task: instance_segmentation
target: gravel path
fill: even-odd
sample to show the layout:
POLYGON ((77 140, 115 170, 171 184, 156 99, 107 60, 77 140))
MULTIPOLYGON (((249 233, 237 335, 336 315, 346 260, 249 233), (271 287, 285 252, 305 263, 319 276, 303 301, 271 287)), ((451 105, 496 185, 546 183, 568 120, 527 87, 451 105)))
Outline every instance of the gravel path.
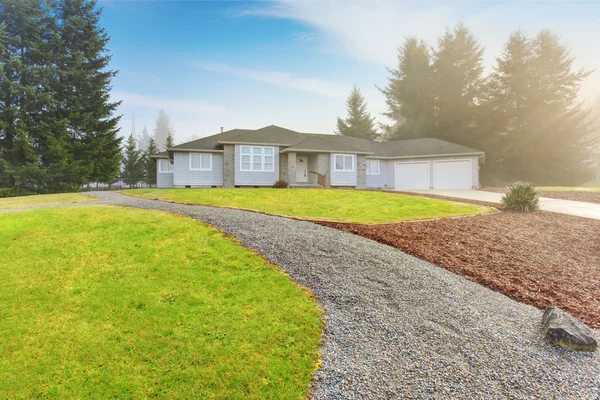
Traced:
POLYGON ((135 198, 112 192, 96 192, 95 196, 105 203, 175 212, 209 223, 238 238, 244 246, 255 250, 282 267, 298 282, 313 290, 326 312, 326 323, 321 351, 323 364, 315 376, 313 395, 317 399, 444 398, 529 398, 544 399, 565 398, 600 399, 600 353, 578 353, 551 347, 544 340, 540 331, 541 311, 513 300, 391 247, 351 234, 306 222, 237 210, 185 205, 135 198))

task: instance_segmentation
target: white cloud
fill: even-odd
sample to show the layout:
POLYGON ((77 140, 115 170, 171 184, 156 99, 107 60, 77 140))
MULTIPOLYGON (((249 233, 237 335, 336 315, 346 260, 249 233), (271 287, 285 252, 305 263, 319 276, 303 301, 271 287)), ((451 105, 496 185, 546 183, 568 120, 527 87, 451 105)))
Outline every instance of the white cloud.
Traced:
POLYGON ((211 105, 201 100, 195 99, 175 98, 143 95, 134 93, 124 92, 111 92, 111 101, 123 101, 121 106, 130 109, 138 107, 158 110, 167 108, 171 109, 175 109, 183 113, 203 114, 216 116, 225 115, 225 110, 223 107, 211 105))
POLYGON ((349 90, 347 86, 317 79, 296 77, 289 73, 285 72, 255 70, 237 67, 226 64, 203 62, 198 62, 194 65, 208 71, 227 74, 235 76, 265 83, 275 86, 313 93, 323 96, 335 98, 345 98, 349 90))
MULTIPOLYGON (((511 32, 519 28, 531 36, 543 28, 555 30, 569 44, 576 59, 575 67, 600 70, 600 55, 595 49, 596 38, 600 37, 600 16, 594 3, 578 3, 583 11, 564 14, 572 8, 568 3, 519 2, 500 3, 496 2, 454 3, 450 6, 435 2, 376 1, 354 1, 350 2, 330 1, 307 1, 277 0, 272 3, 262 4, 248 10, 243 14, 295 20, 313 27, 325 37, 323 45, 327 51, 341 51, 361 61, 394 67, 396 63, 397 49, 404 37, 417 35, 433 46, 446 27, 455 25, 459 21, 463 21, 474 33, 486 47, 485 60, 487 68, 491 67, 511 32)), ((582 96, 588 97, 598 93, 600 85, 600 71, 589 77, 582 90, 582 96)))

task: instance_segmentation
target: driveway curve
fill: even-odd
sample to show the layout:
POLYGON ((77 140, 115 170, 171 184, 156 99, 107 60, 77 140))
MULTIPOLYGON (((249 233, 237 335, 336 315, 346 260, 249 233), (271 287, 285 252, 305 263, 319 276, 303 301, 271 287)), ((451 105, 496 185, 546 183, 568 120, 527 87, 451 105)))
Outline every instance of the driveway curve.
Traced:
POLYGON ((235 237, 246 247, 256 251, 285 269, 293 279, 312 290, 326 313, 321 367, 314 377, 312 392, 315 399, 447 398, 535 398, 540 399, 563 398, 600 399, 600 355, 596 353, 578 353, 549 346, 543 338, 540 327, 542 312, 530 306, 519 303, 454 274, 388 246, 358 236, 306 222, 245 211, 179 204, 136 198, 113 192, 96 192, 95 196, 103 203, 178 213, 215 226, 235 237))

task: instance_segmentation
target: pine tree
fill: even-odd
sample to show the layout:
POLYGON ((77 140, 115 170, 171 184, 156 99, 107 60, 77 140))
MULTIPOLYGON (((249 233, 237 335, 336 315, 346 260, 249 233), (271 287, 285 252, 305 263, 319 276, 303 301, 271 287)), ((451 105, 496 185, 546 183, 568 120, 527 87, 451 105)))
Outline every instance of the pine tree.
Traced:
POLYGON ((46 131, 53 128, 54 121, 47 116, 52 106, 52 94, 47 89, 55 78, 55 70, 46 67, 53 62, 52 48, 49 44, 54 33, 50 10, 46 5, 36 1, 4 0, 0 5, 0 25, 2 25, 2 48, 0 52, 0 186, 14 188, 21 191, 43 191, 48 184, 47 173, 41 164, 40 143, 46 131))
POLYGON ((175 146, 174 140, 173 137, 170 132, 169 132, 166 139, 165 144, 165 149, 171 148, 175 146))
POLYGON ((121 140, 118 136, 118 122, 121 117, 113 115, 121 102, 110 102, 111 81, 117 72, 107 69, 111 59, 107 49, 109 38, 105 30, 99 26, 101 10, 96 7, 96 0, 65 0, 59 3, 57 14, 61 23, 59 45, 66 50, 62 55, 59 64, 61 74, 60 87, 60 115, 68 121, 69 134, 73 139, 71 150, 75 160, 88 167, 86 178, 86 182, 110 182, 118 175, 121 158, 121 140))
POLYGON ((125 183, 132 187, 136 185, 144 179, 145 171, 145 161, 142 155, 142 152, 136 148, 136 144, 133 135, 130 135, 127 141, 127 145, 123 157, 123 165, 122 176, 125 183))
MULTIPOLYGON (((150 140, 152 139, 147 130, 146 126, 144 126, 141 134, 138 136, 137 141, 138 145, 138 149, 145 151, 149 146, 150 140)), ((156 142, 153 143, 156 145, 156 142)))
POLYGON ((346 119, 344 120, 340 118, 337 119, 337 128, 336 133, 340 135, 363 138, 373 140, 377 138, 378 134, 374 125, 374 120, 366 110, 366 102, 359 89, 355 85, 347 100, 347 110, 348 114, 346 119))
POLYGON ((560 185, 580 184, 591 177, 592 170, 589 155, 597 138, 594 134, 595 127, 589 111, 577 100, 581 83, 590 72, 572 70, 573 60, 566 45, 562 44, 559 37, 549 31, 542 31, 535 39, 529 39, 519 33, 512 34, 490 78, 490 99, 486 102, 487 114, 496 115, 499 120, 492 131, 495 141, 489 148, 491 175, 500 177, 506 180, 528 180, 537 184, 560 185))
POLYGON ((388 110, 384 115, 394 122, 392 126, 384 127, 386 141, 387 140, 421 138, 434 136, 433 97, 431 57, 429 49, 425 42, 414 37, 406 39, 398 50, 398 62, 397 69, 388 71, 390 75, 388 84, 385 88, 380 90, 386 98, 388 110))
POLYGON ((149 185, 156 185, 157 175, 157 168, 155 159, 150 156, 154 155, 158 153, 158 149, 155 142, 153 138, 150 138, 148 146, 145 152, 145 158, 146 180, 149 185))
POLYGON ((166 142, 168 136, 174 134, 174 129, 167 114, 162 109, 159 111, 159 115, 156 122, 156 126, 154 132, 154 136, 157 146, 162 149, 166 148, 166 142))

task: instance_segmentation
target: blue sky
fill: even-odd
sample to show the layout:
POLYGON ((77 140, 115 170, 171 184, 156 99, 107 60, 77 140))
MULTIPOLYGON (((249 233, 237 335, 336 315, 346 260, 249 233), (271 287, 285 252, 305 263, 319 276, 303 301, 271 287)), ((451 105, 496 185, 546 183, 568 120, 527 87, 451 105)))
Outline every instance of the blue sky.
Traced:
MULTIPOLYGON (((532 36, 543 28, 554 29, 570 45, 578 67, 600 70, 600 53, 596 49, 600 36, 600 2, 494 2, 306 1, 215 2, 199 1, 113 1, 99 2, 104 9, 100 22, 111 37, 112 68, 121 70, 113 82, 112 98, 124 101, 118 113, 123 114, 121 135, 129 135, 134 111, 138 134, 144 125, 152 132, 159 109, 164 107, 174 125, 176 142, 217 133, 220 128, 254 128, 274 124, 301 131, 332 133, 337 117, 345 114, 345 98, 354 84, 358 85, 369 102, 369 110, 382 122, 386 102, 375 86, 385 86, 387 77, 386 67, 394 67, 397 47, 405 36, 418 35, 433 45, 445 28, 461 21, 470 27, 486 48, 485 61, 489 69, 510 32, 519 29, 532 36)), ((600 94, 600 71, 588 78, 582 92, 583 99, 590 99, 600 94)))

